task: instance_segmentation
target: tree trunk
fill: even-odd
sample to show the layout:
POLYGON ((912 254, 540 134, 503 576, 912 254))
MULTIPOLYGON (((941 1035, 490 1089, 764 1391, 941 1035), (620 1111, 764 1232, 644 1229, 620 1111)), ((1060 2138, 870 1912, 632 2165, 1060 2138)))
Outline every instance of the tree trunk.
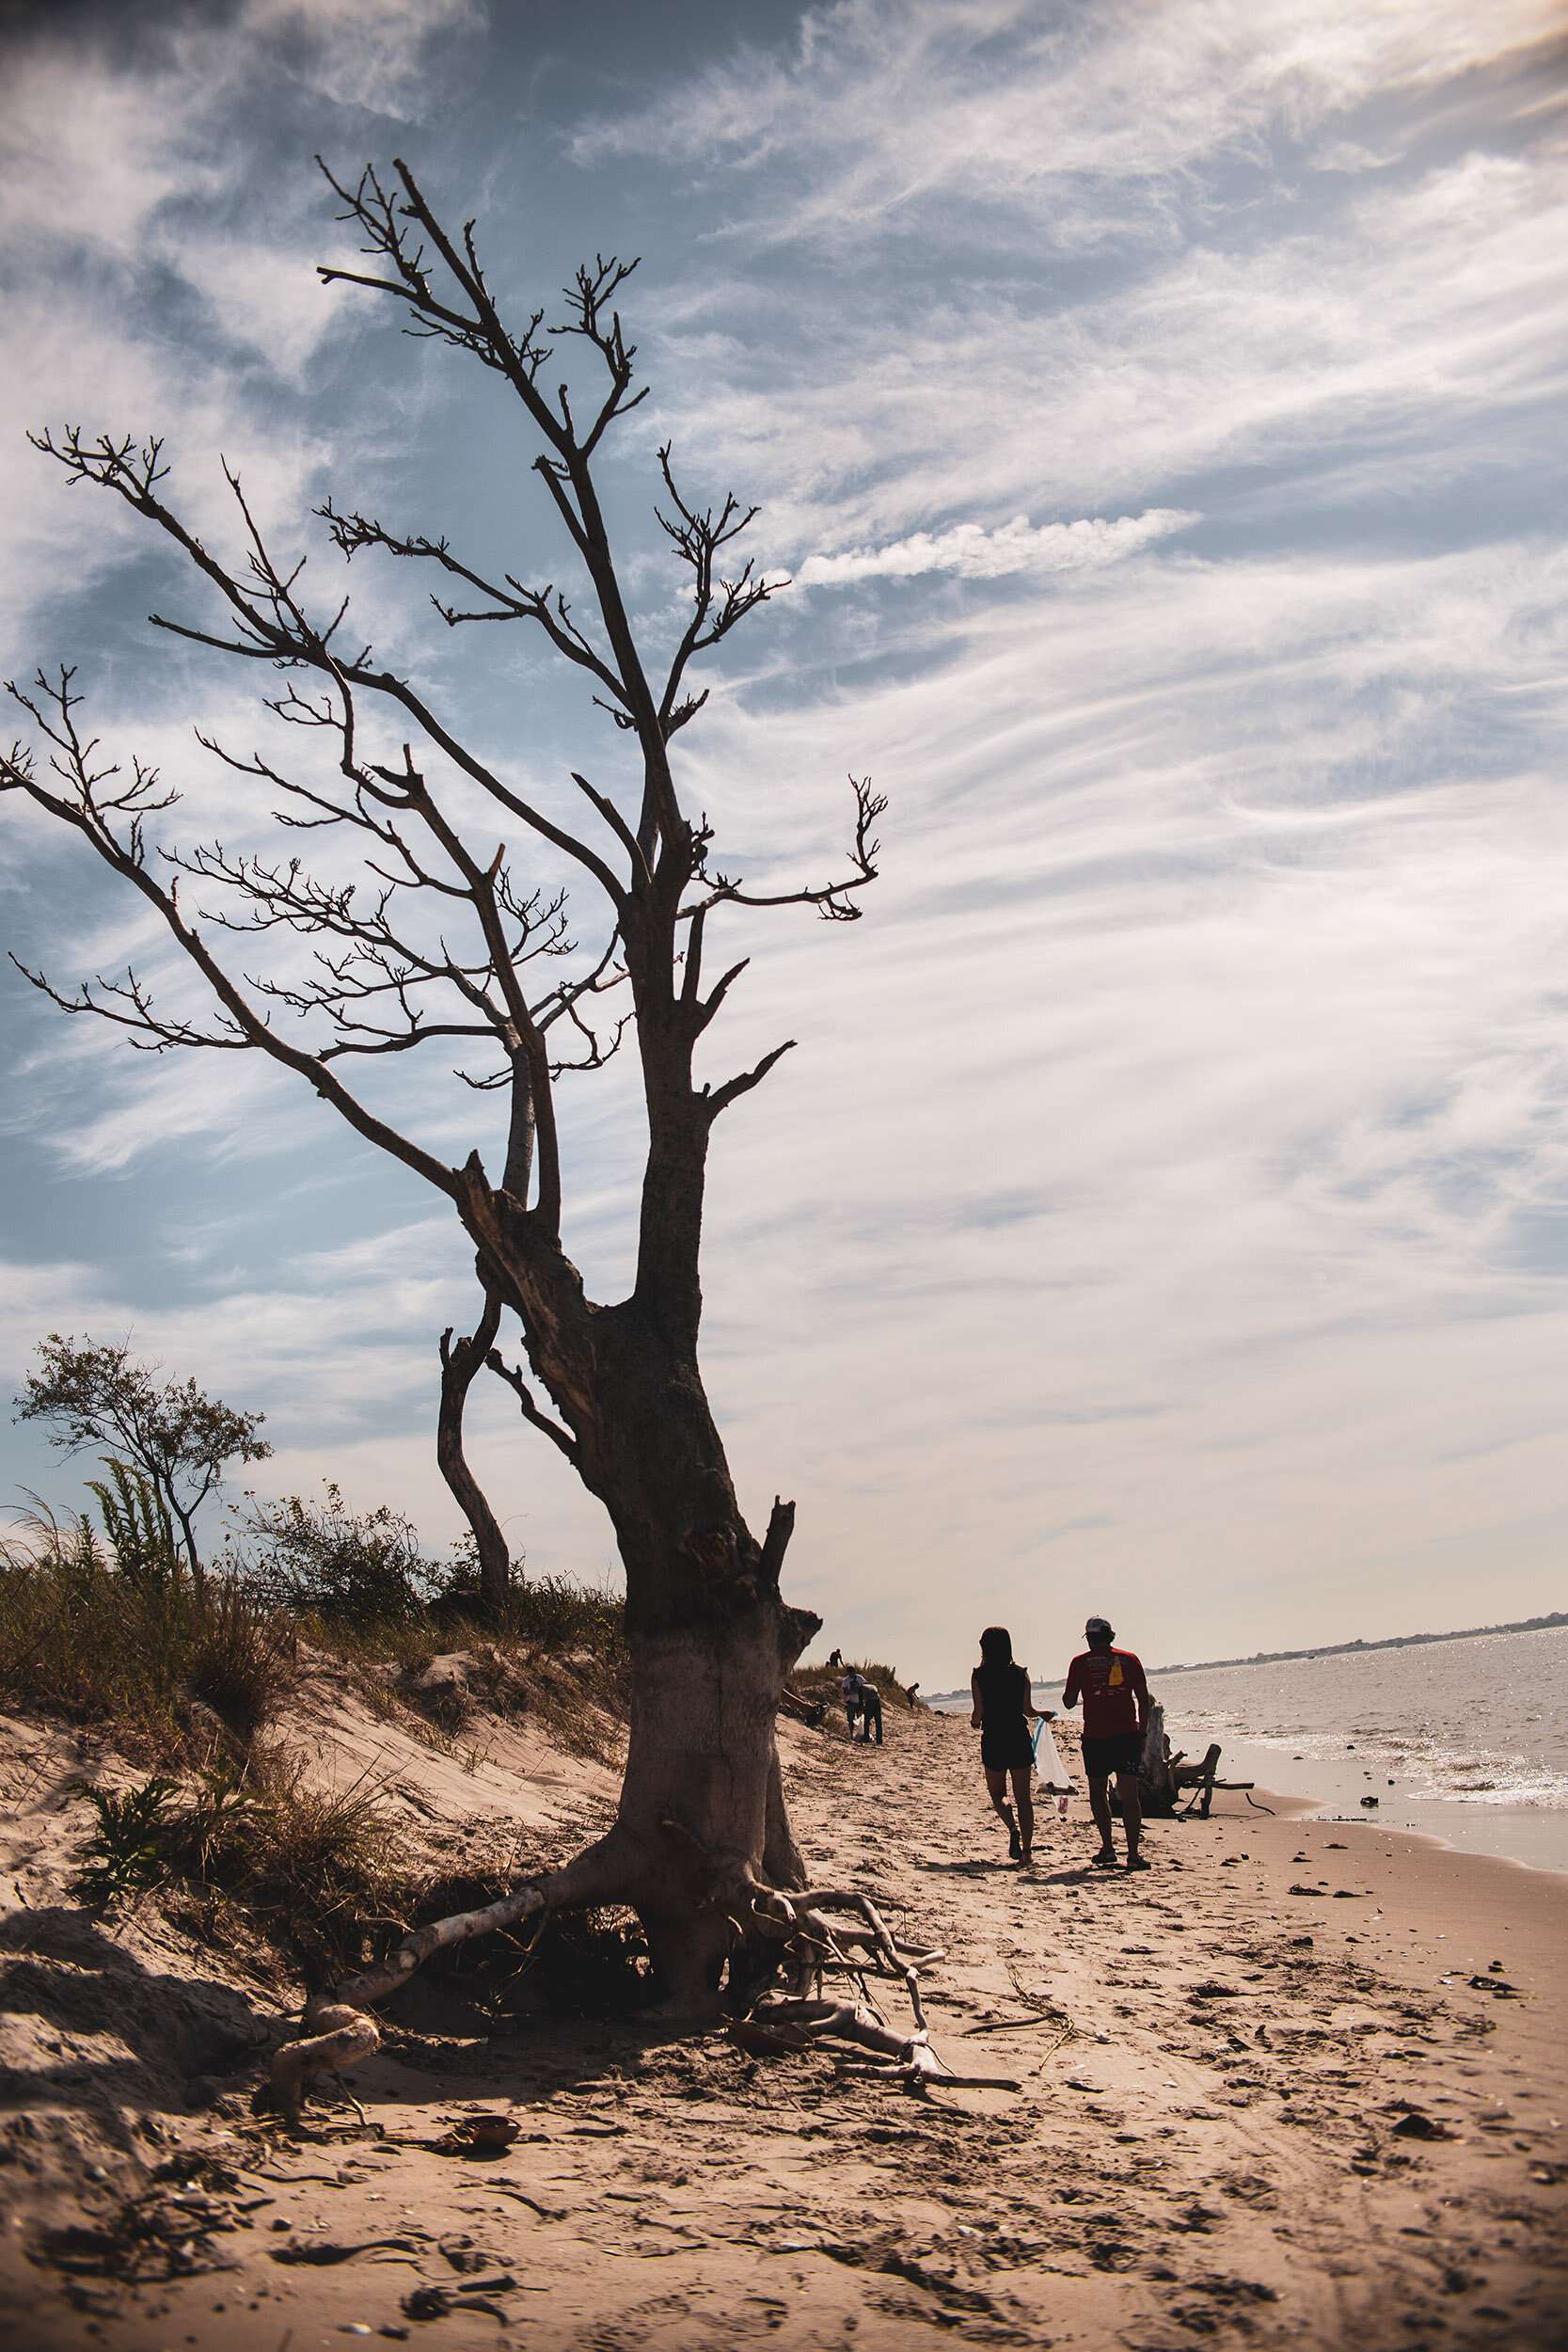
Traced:
POLYGON ((663 1344, 655 1322, 631 1301, 594 1317, 598 1454, 594 1484, 611 1515, 626 1569, 633 1689, 628 1756, 613 1837, 619 1875, 645 1927, 657 1978, 673 2009, 683 2014, 712 2013, 734 1934, 723 1895, 752 1877, 784 1887, 805 1883, 784 1811, 775 1734, 782 1685, 820 1621, 784 1605, 777 1581, 793 1510, 776 1503, 770 1540, 760 1545, 743 1521, 694 1358, 663 1344))
POLYGON ((751 1876, 786 1888, 805 1883, 784 1813, 774 1724, 783 1678, 816 1628, 817 1619, 783 1607, 775 1593, 708 1621, 634 1641, 631 1734, 614 1838, 627 1895, 642 1920, 662 1992, 680 2014, 711 2014, 735 1936, 722 1897, 751 1876))
POLYGON ((629 1751, 616 1822, 599 1849, 605 1883, 642 1918, 661 1989, 675 2012, 711 2015, 734 1936, 724 1898, 750 1877, 784 1888, 805 1883, 784 1804, 774 1727, 784 1681, 821 1621, 783 1602, 779 1578, 794 1507, 777 1502, 762 1544, 742 1519, 721 1438, 708 1408, 687 1315, 665 1317, 636 1295, 613 1307, 592 1306, 561 1246, 469 1163, 465 1174, 464 1218, 480 1248, 480 1279, 518 1311, 530 1362, 569 1430, 574 1467, 609 1511, 625 1567, 632 1687, 629 1751))
POLYGON ((191 1575, 193 1596, 198 1604, 205 1600, 206 1590, 205 1569, 198 1553, 192 1517, 182 1509, 170 1482, 166 1489, 174 1514, 182 1531, 191 1575))

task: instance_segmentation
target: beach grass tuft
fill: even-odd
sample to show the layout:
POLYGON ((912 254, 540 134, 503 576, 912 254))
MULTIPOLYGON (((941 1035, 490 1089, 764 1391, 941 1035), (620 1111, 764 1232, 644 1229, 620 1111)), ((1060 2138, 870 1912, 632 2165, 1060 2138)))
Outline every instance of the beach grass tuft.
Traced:
POLYGON ((199 1593, 172 1551, 160 1561, 138 1559, 132 1572, 121 1566, 85 1518, 61 1518, 37 1502, 0 1544, 0 1690, 8 1698, 101 1728, 130 1759, 175 1765, 201 1760, 226 1732, 245 1743, 276 1716, 288 1688, 291 1638, 287 1626, 233 1580, 210 1576, 199 1593))

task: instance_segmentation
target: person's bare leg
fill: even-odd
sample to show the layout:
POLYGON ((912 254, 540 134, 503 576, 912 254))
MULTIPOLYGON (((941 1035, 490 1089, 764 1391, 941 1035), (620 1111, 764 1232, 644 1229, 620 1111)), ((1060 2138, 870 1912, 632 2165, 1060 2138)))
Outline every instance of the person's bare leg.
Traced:
POLYGON ((1011 1772, 1012 1787, 1016 1806, 1022 1863, 1031 1863, 1035 1819, 1031 1791, 1031 1768, 1016 1768, 1011 1772))
POLYGON ((1134 1867, 1138 1863, 1142 1820, 1139 1784, 1136 1772, 1118 1772, 1117 1776, 1117 1791, 1126 1836, 1129 1867, 1134 1867))
POLYGON ((1114 1859, 1114 1845, 1112 1820, 1109 1801, 1109 1778, 1088 1778, 1089 1802, 1092 1815, 1101 1836, 1101 1854, 1114 1859))
POLYGON ((992 1807, 1008 1831, 1010 1844, 1019 1838, 1019 1830, 1013 1808, 1006 1796, 1006 1773, 983 1767, 986 1785, 992 1807))

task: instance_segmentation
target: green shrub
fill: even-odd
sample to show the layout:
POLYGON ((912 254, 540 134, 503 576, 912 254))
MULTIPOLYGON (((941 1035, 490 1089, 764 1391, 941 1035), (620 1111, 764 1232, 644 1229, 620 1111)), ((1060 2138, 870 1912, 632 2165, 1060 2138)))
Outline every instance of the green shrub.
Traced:
POLYGON ((86 1845, 78 1882, 90 1899, 102 1903, 153 1887, 167 1875, 165 1847, 169 1801, 177 1792, 176 1782, 157 1776, 139 1788, 110 1792, 85 1787, 82 1791, 97 1815, 98 1825, 86 1845))
POLYGON ((357 1628, 416 1619, 439 1581, 439 1569, 421 1555, 417 1529, 386 1503, 365 1514, 350 1512, 336 1483, 326 1480, 325 1502, 293 1495, 273 1504, 251 1502, 240 1522, 254 1549, 247 1549, 240 1572, 263 1604, 315 1617, 326 1625, 357 1628))
POLYGON ((175 1547, 170 1514, 147 1477, 116 1459, 103 1456, 110 1483, 94 1480, 85 1482, 99 1502, 105 1534, 118 1570, 140 1594, 166 1593, 182 1581, 185 1568, 175 1547))

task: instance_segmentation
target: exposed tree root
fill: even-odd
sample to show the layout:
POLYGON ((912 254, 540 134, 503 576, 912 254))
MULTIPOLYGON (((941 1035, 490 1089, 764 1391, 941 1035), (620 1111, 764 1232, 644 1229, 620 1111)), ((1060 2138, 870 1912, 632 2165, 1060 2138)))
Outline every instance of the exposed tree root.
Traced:
POLYGON ((778 2036, 786 2047, 799 2034, 809 2043, 827 2037, 853 2042, 878 2054, 872 2060, 833 2053, 841 2071, 898 2082, 919 2096, 937 2087, 1019 2090, 1018 2080, 1005 2076, 958 2074, 932 2049, 919 1988, 919 1971, 945 1957, 940 1947, 923 1949, 902 1946, 887 1927, 868 1897, 858 1890, 822 1889, 789 1896, 759 1886, 752 1893, 752 1918, 762 1933, 781 1935, 800 1975, 804 1968, 814 1975, 818 1989, 826 1973, 847 1973, 857 1979, 863 1997, 859 2003, 837 2003, 811 1997, 757 2001, 750 2010, 750 2022, 778 2036), (866 1972, 901 1980, 914 2015, 915 2032, 906 2036, 890 2027, 868 1996, 866 1972), (859 1927, 832 1922, 826 1915, 837 1910, 859 1914, 859 1927))
MULTIPOLYGON (((919 1972, 944 1958, 942 1948, 906 1947, 891 1931, 868 1896, 856 1889, 784 1890, 767 1883, 746 1867, 709 1900, 728 1920, 735 1947, 771 1946, 787 1989, 784 1998, 764 1994, 751 2003, 744 2023, 756 2030, 745 2045, 759 2049, 804 2049, 830 2039, 848 2042, 875 2055, 863 2059, 834 2052, 840 2069, 899 2084, 919 2096, 935 2088, 1020 2090, 1012 2076, 958 2074, 932 2049, 919 1986, 919 1972), (900 1982, 912 2012, 914 2031, 902 2034, 887 2023, 870 1996, 868 1976, 900 1982), (854 1979, 860 2000, 844 2002, 822 1998, 823 1979, 832 1973, 854 1979)), ((369 2006, 398 1990, 433 1953, 531 1915, 626 1899, 613 1832, 561 1871, 527 1883, 487 1906, 448 1917, 411 1931, 385 1960, 308 2002, 303 2020, 309 2035, 277 2052, 271 2067, 270 2104, 291 2124, 299 2120, 307 2076, 318 2072, 340 2073, 377 2049, 381 2036, 369 2006)))
POLYGON ((319 2029, 309 2038, 288 2044, 276 2053, 271 2065, 269 2105, 291 2124, 300 2120, 306 2076, 318 2072, 340 2073, 343 2068, 372 2054, 379 2047, 380 2034, 375 2020, 350 2003, 325 1998, 307 2004, 305 2023, 319 2029))
POLYGON ((372 2054, 380 2045, 380 2029, 368 2009, 396 1991, 436 1951, 546 1911, 579 1908, 615 1899, 606 1862, 609 1840, 600 1840, 562 1871, 528 1883, 487 1906, 455 1915, 413 1931, 383 1961, 307 2001, 302 2021, 308 2036, 282 2047, 272 2058, 266 2104, 292 2125, 300 2120, 307 2076, 323 2071, 341 2074, 342 2069, 372 2054))

